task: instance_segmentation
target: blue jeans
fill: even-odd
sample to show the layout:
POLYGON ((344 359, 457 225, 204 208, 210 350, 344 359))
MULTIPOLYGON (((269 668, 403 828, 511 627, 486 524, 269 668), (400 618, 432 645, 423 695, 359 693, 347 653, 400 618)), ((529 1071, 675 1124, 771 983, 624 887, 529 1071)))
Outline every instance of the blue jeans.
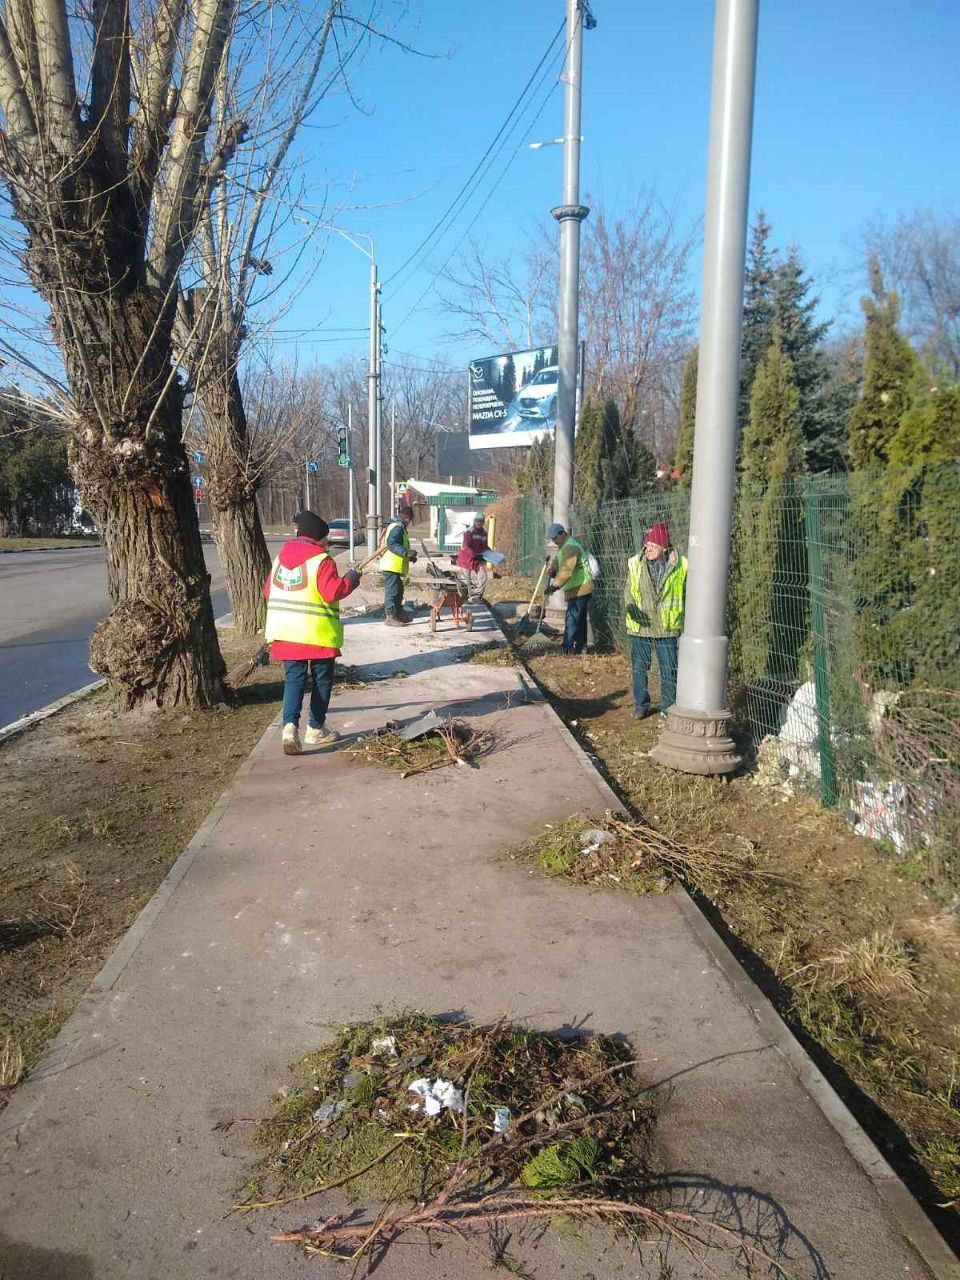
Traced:
POLYGON ((649 711, 650 701, 647 679, 653 653, 655 649, 660 673, 661 693, 661 711, 664 712, 675 703, 678 655, 678 637, 655 637, 632 635, 631 640, 631 656, 633 691, 635 710, 642 715, 649 711))
POLYGON ((404 595, 404 576, 398 573, 390 572, 384 572, 384 594, 385 614, 389 616, 400 611, 402 607, 404 595))
POLYGON ((310 697, 309 724, 311 728, 321 728, 324 724, 332 692, 335 658, 304 660, 284 660, 285 672, 283 702, 283 724, 299 724, 304 692, 309 679, 310 697))
POLYGON ((579 654, 583 652, 587 639, 587 625, 590 596, 571 597, 567 599, 564 632, 562 648, 565 654, 579 654))

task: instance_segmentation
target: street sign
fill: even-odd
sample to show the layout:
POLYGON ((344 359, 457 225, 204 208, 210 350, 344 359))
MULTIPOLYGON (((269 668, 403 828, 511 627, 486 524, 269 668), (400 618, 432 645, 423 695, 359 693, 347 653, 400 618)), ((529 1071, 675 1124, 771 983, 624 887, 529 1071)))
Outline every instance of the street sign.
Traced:
POLYGON ((202 465, 205 461, 205 454, 201 451, 197 450, 193 452, 193 460, 198 464, 202 465))
POLYGON ((197 503, 201 502, 203 499, 203 492, 202 488, 198 487, 194 489, 195 499, 197 503))
POLYGON ((308 473, 316 473, 320 471, 320 465, 319 461, 312 460, 308 460, 306 465, 308 473))
POLYGON ((203 477, 199 475, 194 475, 192 478, 192 482, 195 488, 199 490, 203 488, 204 482, 203 477))

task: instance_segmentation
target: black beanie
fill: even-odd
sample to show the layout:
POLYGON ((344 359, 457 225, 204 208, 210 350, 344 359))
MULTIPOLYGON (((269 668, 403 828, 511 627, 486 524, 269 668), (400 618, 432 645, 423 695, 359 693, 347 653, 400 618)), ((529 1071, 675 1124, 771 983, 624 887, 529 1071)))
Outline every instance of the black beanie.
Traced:
POLYGON ((329 527, 326 521, 311 511, 306 510, 298 512, 295 518, 295 525, 298 534, 320 542, 326 538, 329 532, 329 527))

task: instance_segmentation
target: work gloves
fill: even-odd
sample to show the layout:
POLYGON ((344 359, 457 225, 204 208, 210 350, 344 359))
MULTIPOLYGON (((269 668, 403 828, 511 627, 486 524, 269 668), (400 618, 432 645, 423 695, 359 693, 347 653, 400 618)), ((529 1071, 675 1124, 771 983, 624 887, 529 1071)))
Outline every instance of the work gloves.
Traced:
POLYGON ((411 551, 408 555, 408 560, 410 563, 414 563, 418 560, 418 555, 415 551, 411 551))
POLYGON ((356 590, 360 584, 360 575, 356 568, 350 566, 343 575, 343 579, 350 584, 351 591, 356 590))

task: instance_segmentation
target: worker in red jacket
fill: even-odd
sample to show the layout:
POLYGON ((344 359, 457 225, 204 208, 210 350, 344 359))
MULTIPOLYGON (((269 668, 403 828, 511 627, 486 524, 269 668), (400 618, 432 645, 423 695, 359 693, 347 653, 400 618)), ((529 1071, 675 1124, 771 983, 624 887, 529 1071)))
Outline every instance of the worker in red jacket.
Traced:
POLYGON ((485 588, 487 579, 487 564, 482 556, 489 548, 483 513, 477 513, 473 519, 472 526, 464 532, 461 548, 456 557, 456 566, 465 571, 471 599, 477 599, 481 597, 485 588))
POLYGON ((286 542, 275 559, 263 593, 267 601, 266 641, 271 642, 271 656, 285 665, 282 743, 284 754, 295 755, 301 751, 299 723, 305 687, 310 687, 309 725, 304 736, 304 746, 328 745, 338 740, 339 734, 325 725, 332 690, 335 659, 341 654, 343 631, 339 602, 359 587, 359 574, 352 567, 341 577, 325 546, 330 526, 314 512, 302 511, 296 517, 297 538, 286 542))

